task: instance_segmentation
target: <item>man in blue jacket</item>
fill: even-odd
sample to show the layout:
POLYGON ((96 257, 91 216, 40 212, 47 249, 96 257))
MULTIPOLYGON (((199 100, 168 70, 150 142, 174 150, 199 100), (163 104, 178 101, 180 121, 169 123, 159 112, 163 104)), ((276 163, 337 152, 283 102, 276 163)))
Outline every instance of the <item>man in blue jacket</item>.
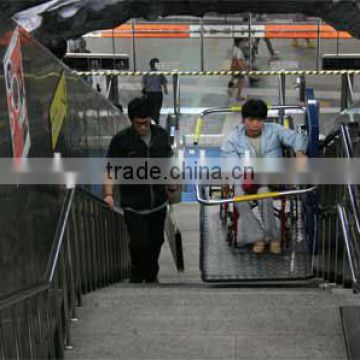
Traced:
MULTIPOLYGON (((297 157, 306 157, 305 153, 307 144, 307 138, 303 135, 274 123, 264 123, 267 116, 267 105, 261 100, 252 99, 246 102, 242 108, 242 113, 243 123, 236 126, 228 135, 225 139, 221 148, 223 156, 229 157, 252 158, 273 158, 282 157, 283 145, 292 148, 295 152, 297 157)), ((252 211, 249 203, 245 202, 235 203, 239 214, 238 231, 239 243, 244 244, 253 244, 253 251, 256 253, 263 253, 266 244, 270 243, 270 252, 278 255, 281 251, 279 231, 276 222, 273 209, 273 201, 270 199, 258 201, 263 225, 252 211)), ((242 187, 235 186, 235 195, 243 195, 245 192, 242 187)), ((258 190, 259 194, 271 191, 267 186, 261 186, 258 190)))

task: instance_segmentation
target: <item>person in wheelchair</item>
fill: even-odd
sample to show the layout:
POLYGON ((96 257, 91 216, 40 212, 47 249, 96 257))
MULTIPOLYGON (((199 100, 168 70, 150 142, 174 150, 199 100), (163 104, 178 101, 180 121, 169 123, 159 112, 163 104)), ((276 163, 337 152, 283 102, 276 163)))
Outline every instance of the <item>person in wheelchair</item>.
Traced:
MULTIPOLYGON (((223 156, 230 157, 258 157, 267 158, 282 157, 283 151, 283 146, 290 147, 295 153, 297 157, 306 157, 305 153, 307 144, 307 139, 305 135, 297 133, 295 131, 274 123, 264 123, 267 116, 267 105, 262 100, 252 99, 246 102, 242 108, 242 124, 237 125, 227 136, 224 140, 221 149, 223 156)), ((242 202, 234 203, 239 215, 238 228, 238 243, 242 245, 252 245, 253 252, 258 254, 263 253, 266 244, 270 244, 270 253, 277 254, 281 253, 280 233, 275 218, 272 199, 258 201, 263 225, 258 219, 252 211, 250 203, 246 202, 242 202)), ((243 186, 235 186, 234 195, 243 195, 248 192, 252 192, 265 193, 270 191, 268 186, 262 185, 255 189, 254 187, 244 183, 243 186)))

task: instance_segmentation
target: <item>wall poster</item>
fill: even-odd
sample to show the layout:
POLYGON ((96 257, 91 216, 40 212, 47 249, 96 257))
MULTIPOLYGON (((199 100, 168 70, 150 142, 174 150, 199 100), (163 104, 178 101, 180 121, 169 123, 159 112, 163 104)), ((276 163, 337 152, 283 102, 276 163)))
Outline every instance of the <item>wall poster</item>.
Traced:
POLYGON ((18 26, 12 36, 3 60, 6 88, 8 109, 11 134, 13 157, 27 157, 30 147, 30 140, 28 114, 26 103, 26 96, 21 49, 21 34, 18 26))

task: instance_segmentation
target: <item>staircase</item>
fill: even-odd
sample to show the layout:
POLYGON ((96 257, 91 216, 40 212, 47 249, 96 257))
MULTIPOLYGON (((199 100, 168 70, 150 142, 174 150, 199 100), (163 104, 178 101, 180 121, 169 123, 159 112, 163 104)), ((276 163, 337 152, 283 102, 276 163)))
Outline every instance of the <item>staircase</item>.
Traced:
POLYGON ((143 285, 120 283, 89 294, 84 297, 84 306, 78 309, 78 321, 73 323, 72 334, 73 349, 65 353, 66 359, 271 359, 348 359, 343 335, 340 306, 356 306, 360 305, 360 299, 349 290, 313 287, 272 288, 208 286, 201 282, 198 267, 199 248, 198 205, 194 203, 186 203, 177 206, 176 210, 178 226, 182 230, 185 264, 185 273, 179 276, 174 267, 168 245, 164 244, 160 264, 160 285, 143 285))

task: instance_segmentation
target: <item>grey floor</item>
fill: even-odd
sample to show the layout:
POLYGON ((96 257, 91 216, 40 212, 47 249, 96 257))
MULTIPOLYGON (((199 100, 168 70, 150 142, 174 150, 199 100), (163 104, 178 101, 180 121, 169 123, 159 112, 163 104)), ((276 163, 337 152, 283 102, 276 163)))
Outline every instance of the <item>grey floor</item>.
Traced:
POLYGON ((73 350, 66 352, 66 359, 247 359, 338 359, 347 360, 339 312, 339 305, 359 305, 359 298, 347 290, 325 290, 318 288, 241 288, 217 287, 201 284, 198 266, 199 244, 198 204, 186 203, 177 206, 176 213, 178 225, 182 231, 186 271, 180 275, 176 272, 168 246, 164 245, 161 257, 160 285, 149 286, 121 283, 86 296, 84 300, 84 306, 78 310, 78 322, 73 325, 72 332, 73 350))

